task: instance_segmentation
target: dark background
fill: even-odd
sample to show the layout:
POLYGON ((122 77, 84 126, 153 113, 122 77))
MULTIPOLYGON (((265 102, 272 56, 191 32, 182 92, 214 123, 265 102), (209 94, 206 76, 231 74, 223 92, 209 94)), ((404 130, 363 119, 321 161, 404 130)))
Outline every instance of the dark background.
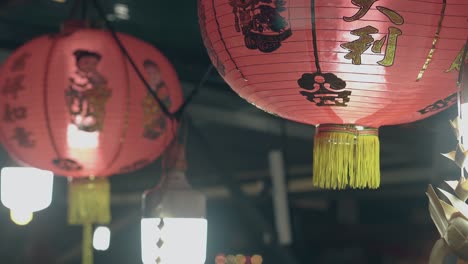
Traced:
MULTIPOLYGON (((207 263, 214 263, 214 256, 219 253, 249 255, 255 253, 263 255, 266 264, 303 263, 359 263, 380 264, 427 263, 430 249, 438 236, 428 214, 425 192, 428 184, 442 185, 442 179, 457 179, 459 170, 438 153, 451 151, 456 142, 447 120, 456 116, 455 108, 423 121, 404 126, 384 127, 381 131, 382 188, 376 191, 318 191, 311 188, 312 153, 314 128, 282 120, 259 110, 240 99, 214 71, 187 111, 191 121, 187 148, 189 165, 188 175, 192 185, 207 193, 209 230, 207 263), (284 150, 287 165, 293 244, 287 247, 277 246, 274 237, 274 218, 271 193, 271 182, 268 170, 268 152, 276 149, 284 150), (248 194, 238 191, 248 189, 248 194)), ((201 39, 196 10, 196 1, 154 0, 100 0, 118 31, 126 32, 153 44, 165 54, 175 66, 187 94, 197 85, 210 63, 201 39), (115 18, 114 7, 116 3, 128 5, 129 20, 115 18)), ((66 224, 66 178, 56 177, 54 189, 54 200, 51 207, 37 214, 33 222, 25 227, 15 226, 9 219, 8 211, 0 206, 0 263, 80 263, 81 229, 66 224)), ((159 160, 139 171, 111 178, 113 192, 112 203, 113 216, 111 249, 103 253, 96 253, 95 263, 141 263, 140 250, 140 196, 143 190, 153 187, 158 181, 161 170, 159 160)), ((39 35, 58 31, 61 22, 69 16, 74 1, 60 3, 49 0, 0 0, 0 54, 2 62, 12 49, 39 35)), ((2 167, 12 163, 2 148, 0 155, 2 167)), ((97 18, 93 7, 89 6, 89 18, 97 18)))

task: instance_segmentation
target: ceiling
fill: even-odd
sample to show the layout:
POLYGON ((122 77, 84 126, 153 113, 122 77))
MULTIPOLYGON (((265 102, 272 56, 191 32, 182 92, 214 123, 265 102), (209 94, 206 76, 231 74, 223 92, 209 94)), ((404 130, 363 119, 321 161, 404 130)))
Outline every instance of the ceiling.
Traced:
MULTIPOLYGON (((308 126, 283 120, 263 112, 238 97, 213 70, 187 111, 190 121, 188 144, 189 177, 192 184, 206 193, 208 197, 209 242, 207 263, 213 263, 216 253, 259 253, 265 256, 267 264, 286 263, 399 263, 397 259, 410 259, 415 260, 427 258, 432 241, 436 238, 435 230, 430 221, 424 192, 428 183, 439 185, 442 179, 456 178, 457 170, 438 153, 450 151, 456 142, 447 121, 457 113, 454 108, 423 121, 403 126, 385 127, 380 130, 382 171, 382 188, 377 191, 318 191, 311 187, 311 168, 314 128, 308 126), (274 223, 268 155, 271 150, 282 150, 286 159, 291 219, 294 242, 291 246, 278 246, 274 238, 274 223)), ((100 0, 117 30, 131 34, 153 44, 165 54, 175 66, 186 94, 195 89, 210 63, 201 40, 196 11, 196 1, 126 0, 100 0), (113 10, 116 3, 128 6, 129 20, 116 18, 113 10)), ((50 208, 38 214, 35 220, 27 227, 18 227, 10 223, 7 210, 0 208, 0 263, 80 263, 80 228, 66 225, 66 180, 58 177, 54 190, 54 203, 50 208)), ((140 196, 143 190, 153 187, 159 179, 160 165, 157 161, 147 167, 134 173, 112 177, 113 203, 113 238, 110 251, 96 254, 96 263, 140 263, 139 234, 140 196)), ((39 35, 58 31, 62 21, 68 18, 74 3, 70 1, 32 0, 4 1, 0 5, 0 58, 5 58, 11 50, 39 35)), ((11 163, 6 152, 1 150, 1 166, 11 163)), ((97 18, 95 10, 89 5, 88 17, 97 18)))

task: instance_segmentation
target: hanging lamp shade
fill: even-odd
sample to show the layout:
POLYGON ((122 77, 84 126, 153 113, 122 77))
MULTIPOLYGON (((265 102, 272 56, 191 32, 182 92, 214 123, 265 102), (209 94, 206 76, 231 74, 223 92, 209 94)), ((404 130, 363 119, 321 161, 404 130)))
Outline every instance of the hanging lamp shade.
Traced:
MULTIPOLYGON (((105 177, 138 169, 155 160, 172 140, 177 123, 165 116, 109 32, 95 29, 70 27, 71 23, 66 25, 60 34, 41 36, 27 43, 11 54, 0 71, 0 84, 1 88, 0 107, 3 117, 0 121, 0 135, 4 146, 12 157, 22 164, 52 171, 57 175, 68 176, 71 182, 69 189, 69 223, 85 225, 85 244, 91 245, 92 223, 107 224, 110 220, 110 186, 105 177)), ((182 91, 174 69, 164 55, 149 44, 125 34, 117 33, 120 40, 144 77, 170 111, 174 112, 182 103, 182 91)), ((90 263, 90 252, 84 249, 84 263, 90 263)))
POLYGON ((462 57, 462 50, 468 34, 468 2, 464 0, 417 1, 364 0, 199 0, 199 21, 205 45, 211 60, 225 80, 241 97, 263 110, 287 119, 316 126, 314 150, 314 185, 324 188, 341 189, 349 187, 358 188, 376 188, 380 185, 378 128, 384 125, 393 125, 411 122, 431 116, 456 102, 456 80, 462 57))

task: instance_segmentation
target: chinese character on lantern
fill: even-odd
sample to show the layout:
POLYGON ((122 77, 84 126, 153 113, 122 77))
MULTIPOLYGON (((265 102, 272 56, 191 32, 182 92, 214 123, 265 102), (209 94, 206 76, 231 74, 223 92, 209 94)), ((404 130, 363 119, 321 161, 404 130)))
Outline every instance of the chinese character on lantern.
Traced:
MULTIPOLYGON (((349 50, 349 53, 345 55, 345 58, 351 60, 354 65, 361 65, 361 55, 370 48, 373 53, 378 54, 382 54, 382 48, 386 42, 386 47, 384 53, 384 58, 376 63, 386 67, 393 65, 395 58, 398 37, 403 34, 402 33, 401 29, 392 26, 388 28, 388 33, 382 38, 377 40, 371 35, 380 33, 378 29, 370 25, 350 31, 350 34, 360 37, 356 40, 339 45, 343 48, 349 50)), ((343 16, 343 20, 347 22, 352 22, 363 18, 368 12, 372 6, 377 0, 356 0, 351 2, 360 8, 357 13, 350 17, 343 16)), ((376 6, 377 10, 383 14, 395 25, 400 25, 404 24, 404 20, 402 16, 394 10, 381 6, 376 6)))

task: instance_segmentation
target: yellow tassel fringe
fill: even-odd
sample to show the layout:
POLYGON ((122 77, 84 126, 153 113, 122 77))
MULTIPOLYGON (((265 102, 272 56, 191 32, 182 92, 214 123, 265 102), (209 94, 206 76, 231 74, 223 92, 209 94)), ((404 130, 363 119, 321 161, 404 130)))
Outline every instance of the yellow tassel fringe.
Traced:
POLYGON ((358 128, 353 125, 322 125, 317 128, 314 145, 314 166, 313 170, 314 174, 313 181, 314 186, 325 189, 344 189, 348 187, 361 189, 366 188, 377 189, 380 185, 380 149, 377 129, 371 128, 358 128))
POLYGON ((92 234, 93 224, 96 223, 103 224, 107 224, 111 221, 110 202, 110 182, 105 178, 96 178, 94 179, 79 179, 71 180, 69 184, 68 200, 68 223, 72 225, 83 225, 82 256, 82 264, 93 264, 92 234))

